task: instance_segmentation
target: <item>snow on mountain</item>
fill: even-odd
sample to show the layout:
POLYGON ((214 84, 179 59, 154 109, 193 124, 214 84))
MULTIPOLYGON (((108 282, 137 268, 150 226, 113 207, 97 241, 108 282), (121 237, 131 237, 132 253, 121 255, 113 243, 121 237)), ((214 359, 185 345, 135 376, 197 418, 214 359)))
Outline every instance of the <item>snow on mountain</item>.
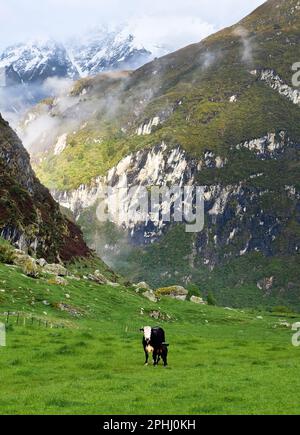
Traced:
POLYGON ((70 45, 68 52, 77 66, 82 76, 94 75, 100 72, 110 70, 115 70, 138 67, 151 59, 151 52, 146 49, 141 43, 137 43, 133 34, 129 33, 126 28, 121 28, 114 30, 96 29, 84 38, 70 45))
POLYGON ((64 46, 63 45, 52 40, 40 40, 35 41, 30 41, 24 44, 20 44, 9 47, 0 55, 0 69, 13 68, 20 78, 22 83, 36 83, 45 81, 48 77, 63 77, 78 78, 78 73, 71 61, 64 46))
POLYGON ((120 26, 114 29, 102 28, 94 29, 79 39, 73 39, 63 44, 52 40, 37 40, 8 47, 0 56, 0 70, 3 76, 8 68, 15 73, 15 77, 20 78, 15 82, 30 84, 43 82, 48 78, 53 77, 77 79, 109 70, 134 69, 151 60, 153 57, 166 54, 169 50, 165 47, 157 47, 151 46, 151 50, 146 47, 133 34, 128 26, 120 26))

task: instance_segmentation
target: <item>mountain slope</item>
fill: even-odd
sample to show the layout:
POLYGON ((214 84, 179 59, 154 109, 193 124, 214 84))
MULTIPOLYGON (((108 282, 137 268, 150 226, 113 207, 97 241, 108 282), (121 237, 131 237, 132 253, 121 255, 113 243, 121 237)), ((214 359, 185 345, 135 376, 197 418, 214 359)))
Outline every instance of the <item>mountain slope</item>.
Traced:
POLYGON ((32 153, 38 174, 61 203, 72 210, 82 224, 88 242, 112 263, 135 278, 147 278, 154 283, 172 284, 180 279, 184 284, 194 282, 220 294, 223 301, 232 301, 244 285, 253 302, 263 301, 272 294, 297 303, 298 286, 296 267, 300 244, 299 190, 300 90, 292 87, 292 65, 300 59, 300 8, 297 0, 269 0, 241 22, 214 35, 203 41, 156 60, 131 73, 103 76, 79 81, 69 96, 41 104, 27 116, 22 132, 32 153), (205 190, 206 223, 204 231, 195 235, 186 234, 183 227, 160 223, 157 227, 150 221, 145 225, 115 222, 109 226, 101 224, 96 220, 97 192, 108 183, 116 186, 125 175, 131 185, 165 185, 182 183, 203 185, 205 190), (56 125, 42 140, 30 141, 30 134, 41 117, 47 121, 55 119, 56 125), (278 275, 277 259, 281 265, 290 264, 289 272, 282 281, 278 275), (232 266, 237 272, 228 281, 220 282, 220 269, 227 276, 232 266), (259 281, 272 278, 272 287, 261 291, 259 281), (245 268, 244 258, 257 273, 249 274, 245 268))
POLYGON ((51 261, 68 261, 76 257, 86 257, 91 253, 83 241, 81 231, 73 223, 64 218, 60 212, 58 204, 53 200, 48 190, 40 184, 31 168, 29 157, 15 133, 10 129, 8 124, 0 116, 0 168, 1 172, 0 181, 0 235, 22 249, 51 261))

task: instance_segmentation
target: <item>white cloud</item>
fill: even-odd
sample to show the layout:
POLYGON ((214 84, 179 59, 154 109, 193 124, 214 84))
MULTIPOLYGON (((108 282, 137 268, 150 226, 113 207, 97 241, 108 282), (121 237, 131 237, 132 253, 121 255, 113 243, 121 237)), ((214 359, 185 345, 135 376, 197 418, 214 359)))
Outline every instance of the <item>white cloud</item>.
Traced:
POLYGON ((131 19, 130 26, 133 33, 134 33, 138 40, 154 53, 157 46, 165 45, 167 48, 174 49, 185 46, 193 42, 197 42, 215 31, 215 27, 211 24, 202 21, 200 17, 189 16, 187 15, 182 17, 174 15, 165 16, 145 15, 138 18, 131 19))
POLYGON ((154 40, 178 48, 192 42, 197 42, 204 36, 213 31, 234 23, 263 3, 263 0, 212 0, 154 0, 150 2, 146 0, 44 0, 0 0, 0 44, 2 48, 7 45, 28 39, 43 36, 51 36, 59 39, 82 33, 86 29, 99 25, 129 22, 134 25, 139 37, 154 40))

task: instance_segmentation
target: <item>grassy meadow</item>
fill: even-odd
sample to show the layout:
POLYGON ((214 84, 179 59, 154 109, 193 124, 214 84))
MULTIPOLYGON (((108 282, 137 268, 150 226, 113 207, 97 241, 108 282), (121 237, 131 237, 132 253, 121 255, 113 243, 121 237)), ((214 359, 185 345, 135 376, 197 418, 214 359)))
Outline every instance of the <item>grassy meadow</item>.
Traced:
POLYGON ((68 286, 57 286, 44 278, 34 279, 24 276, 16 267, 0 264, 0 321, 6 321, 5 312, 20 313, 19 324, 15 315, 11 315, 7 329, 7 347, 0 347, 1 383, 0 414, 221 414, 298 414, 300 410, 298 398, 300 361, 300 349, 292 346, 291 341, 293 331, 282 323, 295 323, 300 316, 292 314, 257 312, 253 310, 233 310, 165 299, 155 305, 128 287, 101 286, 84 279, 67 278, 68 286), (149 324, 155 326, 159 323, 165 330, 170 347, 168 369, 143 366, 144 358, 139 327, 149 324), (157 321, 149 317, 151 310, 159 310, 162 315, 171 317, 168 321, 157 321), (57 306, 63 303, 70 311, 61 311, 57 306))

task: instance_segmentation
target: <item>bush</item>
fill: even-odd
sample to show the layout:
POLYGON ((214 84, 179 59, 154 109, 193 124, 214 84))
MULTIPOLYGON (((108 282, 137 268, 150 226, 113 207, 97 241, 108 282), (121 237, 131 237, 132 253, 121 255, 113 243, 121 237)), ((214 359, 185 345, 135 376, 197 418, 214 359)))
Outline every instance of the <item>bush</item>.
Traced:
POLYGON ((275 313, 291 314, 295 312, 290 308, 286 306, 276 306, 272 308, 272 312, 275 313))
POLYGON ((202 294, 198 286, 194 284, 190 284, 186 287, 187 289, 190 297, 193 296, 202 297, 202 294))
POLYGON ((8 244, 0 244, 0 263, 11 264, 13 263, 14 257, 14 251, 12 247, 8 244))
POLYGON ((208 305, 212 306, 216 306, 217 305, 217 301, 215 297, 212 292, 209 292, 208 296, 207 297, 207 301, 208 305))

